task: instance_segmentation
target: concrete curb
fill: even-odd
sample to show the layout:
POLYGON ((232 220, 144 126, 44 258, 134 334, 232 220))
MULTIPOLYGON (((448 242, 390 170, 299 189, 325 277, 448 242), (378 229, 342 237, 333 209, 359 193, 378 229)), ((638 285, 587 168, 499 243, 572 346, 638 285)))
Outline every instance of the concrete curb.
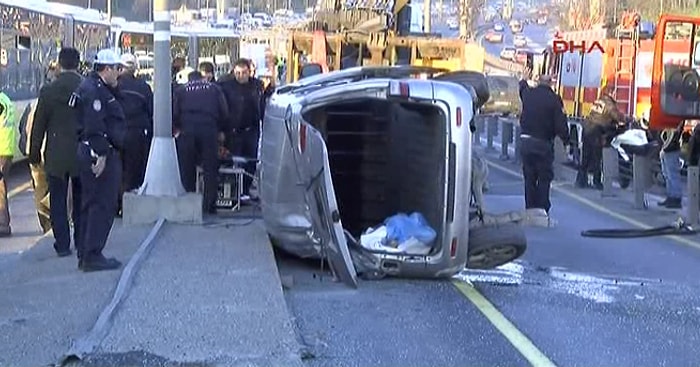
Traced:
POLYGON ((71 347, 58 364, 58 366, 63 366, 80 360, 97 349, 109 332, 112 325, 113 318, 117 311, 119 306, 126 297, 133 283, 134 278, 138 271, 140 266, 148 255, 153 245, 158 234, 165 223, 165 219, 160 219, 155 224, 146 238, 144 239, 136 252, 131 258, 123 270, 111 301, 101 313, 96 322, 88 334, 74 341, 71 347))

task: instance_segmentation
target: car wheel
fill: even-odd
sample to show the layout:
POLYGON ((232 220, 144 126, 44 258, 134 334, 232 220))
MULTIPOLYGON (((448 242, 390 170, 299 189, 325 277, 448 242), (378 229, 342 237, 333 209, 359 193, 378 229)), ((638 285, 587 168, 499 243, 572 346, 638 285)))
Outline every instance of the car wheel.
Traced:
POLYGON ((515 260, 524 254, 527 248, 527 242, 524 230, 520 225, 513 223, 472 228, 469 231, 468 256, 466 267, 470 269, 492 269, 515 260))

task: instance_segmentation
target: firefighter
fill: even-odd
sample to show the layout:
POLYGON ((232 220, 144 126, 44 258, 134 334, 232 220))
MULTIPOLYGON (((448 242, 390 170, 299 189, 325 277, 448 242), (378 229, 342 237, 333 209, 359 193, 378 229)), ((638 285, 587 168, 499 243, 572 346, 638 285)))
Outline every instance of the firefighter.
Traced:
POLYGON ((121 105, 117 98, 117 79, 123 65, 122 60, 111 50, 105 49, 98 52, 94 64, 94 70, 80 85, 74 94, 74 98, 69 103, 77 106, 77 118, 80 141, 78 145, 78 161, 82 191, 82 209, 80 215, 82 234, 79 239, 78 253, 79 269, 85 272, 118 269, 122 263, 112 258, 107 258, 102 254, 117 211, 119 191, 121 186, 122 166, 119 151, 123 149, 126 132, 126 119, 121 105))
MULTIPOLYGON (((136 77, 137 58, 131 54, 122 54, 121 60, 124 66, 118 80, 121 99, 120 101, 126 118, 126 132, 124 146, 121 156, 123 169, 122 192, 127 192, 138 188, 143 184, 153 132, 153 94, 150 86, 143 80, 136 77)), ((120 197, 120 207, 119 212, 121 212, 121 194, 120 197)))
POLYGON ((528 83, 532 72, 531 68, 525 67, 520 85, 520 95, 522 102, 522 112, 520 118, 521 135, 520 136, 523 174, 525 190, 525 199, 526 209, 542 209, 549 213, 551 207, 550 196, 550 185, 554 175, 553 171, 554 157, 554 139, 558 136, 567 146, 569 139, 569 131, 562 100, 551 88, 551 75, 541 75, 536 87, 530 87, 528 83))
MULTIPOLYGON (((203 211, 214 214, 216 210, 215 204, 218 193, 218 171, 219 165, 218 144, 225 142, 225 133, 230 131, 228 115, 228 108, 224 95, 219 86, 204 79, 199 71, 185 69, 179 73, 188 72, 188 81, 175 92, 175 98, 173 104, 173 119, 175 127, 179 132, 177 140, 178 157, 182 182, 185 189, 189 192, 196 192, 196 169, 198 162, 202 166, 204 177, 203 211)), ((183 81, 182 75, 178 75, 177 79, 183 81)))
POLYGON ((601 90, 601 95, 599 99, 595 101, 591 108, 590 112, 584 121, 582 139, 583 145, 581 161, 579 165, 576 179, 575 186, 579 188, 586 188, 591 187, 588 175, 592 173, 593 179, 593 187, 599 190, 603 190, 602 177, 602 157, 603 147, 608 144, 621 124, 625 124, 625 120, 624 115, 617 109, 617 103, 614 98, 614 89, 608 86, 604 86, 601 90))

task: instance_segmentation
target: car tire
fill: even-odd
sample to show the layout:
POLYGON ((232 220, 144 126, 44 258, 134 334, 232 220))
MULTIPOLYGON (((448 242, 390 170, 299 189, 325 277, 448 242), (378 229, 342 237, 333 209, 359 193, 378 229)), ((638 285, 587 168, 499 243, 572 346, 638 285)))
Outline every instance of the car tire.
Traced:
POLYGON ((471 228, 469 232, 468 253, 468 257, 466 268, 473 269, 492 269, 515 260, 524 254, 527 248, 527 241, 523 227, 515 223, 502 224, 471 228))

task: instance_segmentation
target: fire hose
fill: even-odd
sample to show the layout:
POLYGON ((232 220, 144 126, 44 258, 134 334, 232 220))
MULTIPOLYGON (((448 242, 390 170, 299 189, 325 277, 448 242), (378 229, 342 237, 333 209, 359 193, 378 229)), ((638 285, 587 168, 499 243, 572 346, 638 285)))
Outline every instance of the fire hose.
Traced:
POLYGON ((602 238, 636 238, 660 236, 679 235, 694 235, 698 233, 693 227, 689 225, 680 217, 677 221, 669 225, 651 228, 641 229, 622 229, 618 228, 610 229, 598 229, 586 230, 581 232, 581 237, 602 238))

